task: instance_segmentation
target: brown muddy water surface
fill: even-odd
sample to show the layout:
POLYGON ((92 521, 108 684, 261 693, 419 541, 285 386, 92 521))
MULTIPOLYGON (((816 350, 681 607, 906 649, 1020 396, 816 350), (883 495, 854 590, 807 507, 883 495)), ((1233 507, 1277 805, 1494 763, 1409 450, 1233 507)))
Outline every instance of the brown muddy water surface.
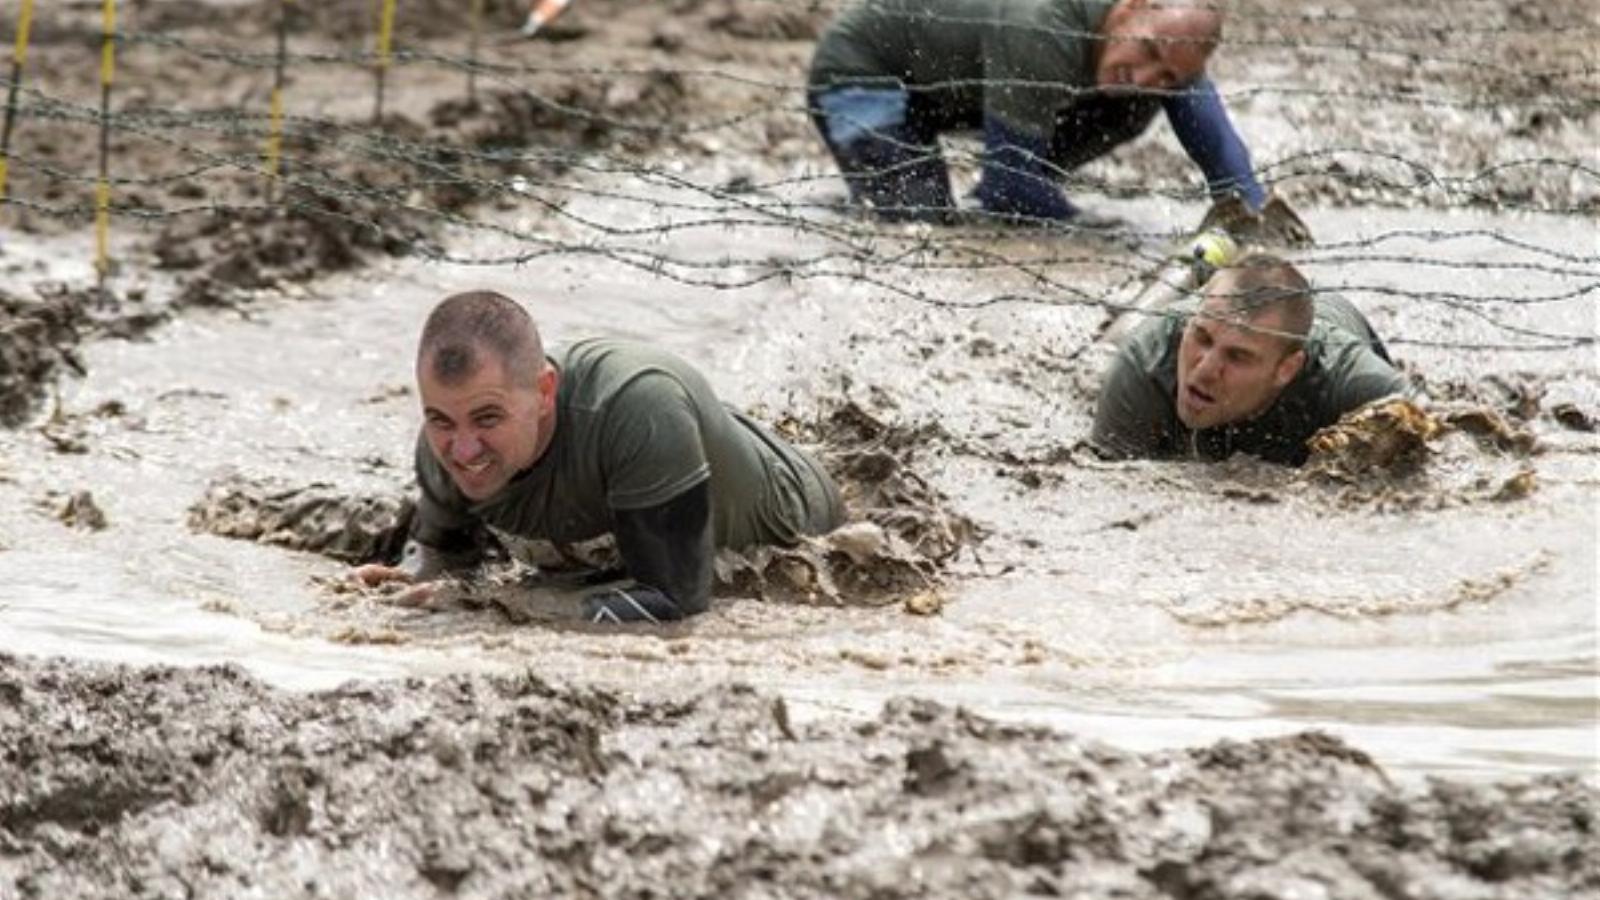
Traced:
MULTIPOLYGON (((1105 312, 1200 214, 1190 166, 1165 128, 1085 170, 1073 197, 1130 223, 1113 238, 868 226, 825 208, 840 199, 793 85, 830 4, 584 0, 548 43, 485 43, 490 58, 529 69, 480 81, 482 105, 463 104, 461 72, 414 61, 393 70, 385 139, 366 141, 370 80, 358 65, 295 65, 288 106, 340 138, 290 141, 294 208, 115 220, 112 303, 93 295, 79 175, 94 170, 98 9, 42 5, 23 103, 89 114, 31 116, 19 127, 0 260, 0 494, 0 896, 591 896, 1600 898, 1597 603, 1600 599, 1596 230, 1595 127, 1592 3, 1263 5, 1235 18, 1214 70, 1258 164, 1308 222, 1318 246, 1294 256, 1319 287, 1341 290, 1367 312, 1429 404, 1352 425, 1303 473, 1254 464, 1105 463, 1086 449, 1105 312), (320 498, 403 497, 418 418, 410 358, 423 315, 445 293, 486 286, 526 302, 554 344, 602 334, 653 340, 696 361, 730 402, 825 445, 841 409, 885 435, 895 497, 970 518, 981 538, 932 568, 910 561, 931 588, 890 596, 725 589, 708 615, 669 629, 595 632, 570 620, 573 596, 547 587, 413 608, 348 588, 345 562, 231 537, 194 510, 222 486, 276 484, 320 498), (438 178, 435 161, 508 146, 528 152, 438 178), (1410 474, 1364 471, 1363 451, 1403 446, 1410 474)), ((117 202, 142 212, 259 203, 254 159, 254 138, 195 126, 264 104, 271 71, 232 62, 273 45, 274 0, 225 16, 201 1, 129 7, 117 106, 143 127, 116 135, 117 202)), ((367 53, 370 2, 296 4, 295 52, 367 53)), ((458 3, 406 0, 400 43, 456 56, 466 44, 458 3)), ((959 189, 972 184, 972 142, 950 143, 959 189)), ((520 4, 489 0, 495 29, 515 28, 520 4)), ((894 502, 871 520, 894 532, 894 502)))
MULTIPOLYGON (((123 662, 236 662, 284 687, 326 687, 353 677, 524 670, 609 687, 687 692, 734 680, 784 695, 799 719, 836 712, 868 716, 895 694, 929 695, 1004 719, 1050 724, 1138 751, 1321 727, 1350 740, 1394 772, 1493 775, 1595 768, 1596 438, 1558 425, 1547 410, 1561 401, 1596 410, 1595 371, 1587 351, 1475 354, 1397 343, 1394 352, 1438 393, 1498 403, 1484 370, 1543 390, 1544 410, 1528 421, 1543 449, 1528 457, 1461 439, 1442 450, 1421 482, 1368 496, 1253 464, 1101 463, 1084 450, 1096 357, 1078 352, 1103 315, 1094 306, 1014 303, 967 311, 896 299, 842 277, 767 282, 723 292, 647 278, 607 260, 571 259, 521 268, 452 267, 396 260, 359 276, 338 276, 247 316, 192 313, 140 342, 101 341, 84 348, 89 376, 62 382, 56 421, 5 434, 0 449, 0 577, 8 587, 0 613, 8 649, 123 662), (231 473, 400 495, 418 414, 408 363, 419 321, 437 297, 472 285, 496 288, 527 301, 554 343, 601 333, 654 340, 700 362, 727 398, 769 417, 804 416, 848 396, 904 427, 936 425, 916 459, 921 472, 988 533, 948 574, 941 614, 723 599, 709 616, 665 633, 592 634, 575 627, 516 625, 491 609, 410 610, 327 590, 343 566, 279 549, 192 533, 186 513, 216 479, 231 473), (72 493, 87 490, 104 514, 104 530, 72 529, 59 518, 72 493), (1502 482, 1531 468, 1538 488, 1523 500, 1491 500, 1502 482)), ((1414 339, 1503 343, 1504 328, 1383 292, 1438 285, 1438 273, 1416 263, 1342 262, 1341 242, 1438 225, 1439 215, 1320 212, 1316 219, 1324 247, 1303 259, 1320 283, 1342 287, 1370 312, 1382 333, 1414 339)), ((1432 260, 1548 261, 1489 238, 1408 241, 1390 236, 1374 252, 1432 260)), ((1502 307, 1497 321, 1563 334, 1593 333, 1593 314, 1585 299, 1502 307)), ((932 295, 964 302, 1007 292, 1046 296, 986 273, 907 274, 932 295)), ((741 257, 803 260, 825 249, 817 237, 754 229, 738 242, 741 257)), ((1539 246, 1581 255, 1583 242, 1558 220, 1522 217, 1514 233, 1539 246)), ((649 241, 683 259, 726 255, 720 236, 691 231, 649 241)), ((1085 290, 1115 285, 1128 252, 1095 244, 1106 266, 1075 270, 1085 290)), ((1148 229, 1197 217, 1194 209, 1129 204, 1148 229)), ((1558 294, 1580 283, 1576 276, 1533 272, 1522 283, 1529 296, 1558 294)), ((44 278, 52 265, 12 244, 13 278, 44 278)), ((575 216, 626 218, 632 210, 599 199, 568 206, 575 216)), ((1492 294, 1497 288, 1451 274, 1449 289, 1492 294)), ((1448 221, 1454 233, 1495 224, 1458 212, 1448 221)), ((1048 250, 1020 236, 1005 252, 1022 257, 1048 250)), ((478 238, 471 251, 488 257, 499 248, 478 238)))

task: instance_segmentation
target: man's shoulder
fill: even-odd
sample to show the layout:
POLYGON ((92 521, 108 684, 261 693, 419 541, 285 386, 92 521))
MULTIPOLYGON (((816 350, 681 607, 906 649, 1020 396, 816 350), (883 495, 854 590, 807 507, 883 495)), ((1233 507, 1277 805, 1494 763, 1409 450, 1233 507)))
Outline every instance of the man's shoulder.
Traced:
POLYGON ((1133 365, 1139 370, 1152 376, 1167 367, 1165 364, 1173 360, 1176 346, 1180 338, 1187 311, 1175 308, 1159 313, 1146 313, 1144 320, 1132 328, 1118 347, 1117 355, 1133 365))
POLYGON ((704 380, 692 365, 672 352, 648 343, 624 339, 602 337, 579 340, 552 353, 552 358, 561 374, 562 384, 561 393, 562 403, 570 408, 598 411, 618 403, 647 404, 654 402, 665 392, 687 390, 690 383, 704 380))

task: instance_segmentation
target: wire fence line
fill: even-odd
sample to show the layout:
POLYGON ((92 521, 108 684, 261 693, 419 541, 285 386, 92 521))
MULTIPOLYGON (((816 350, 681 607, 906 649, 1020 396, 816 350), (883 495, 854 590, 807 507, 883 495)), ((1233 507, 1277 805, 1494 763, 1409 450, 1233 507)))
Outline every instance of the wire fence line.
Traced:
MULTIPOLYGON (((2 82, 14 99, 6 120, 92 131, 104 147, 113 139, 146 141, 165 148, 171 171, 123 173, 102 150, 94 173, 27 152, 0 154, 13 173, 30 173, 57 188, 94 184, 94 201, 5 195, 0 201, 17 210, 68 222, 104 217, 160 226, 195 217, 288 214, 398 237, 412 253, 432 261, 481 266, 523 265, 554 256, 591 256, 698 289, 737 290, 775 282, 842 280, 914 302, 966 310, 1007 303, 1092 305, 1113 312, 1137 309, 1114 298, 1168 258, 1169 232, 1123 231, 1113 252, 1020 253, 1011 241, 1019 232, 974 215, 966 228, 906 236, 853 218, 842 199, 816 198, 805 190, 839 182, 832 171, 803 171, 778 178, 712 183, 676 171, 660 154, 611 152, 597 143, 470 142, 457 135, 383 124, 382 81, 375 106, 379 124, 283 112, 275 93, 271 110, 111 108, 108 73, 99 105, 69 100, 14 73, 2 82), (779 229, 822 241, 821 252, 697 257, 682 251, 635 245, 689 232, 779 229), (998 273, 1019 275, 1034 291, 1001 290, 957 299, 915 284, 908 273, 998 273), (199 183, 217 199, 186 204, 112 195, 199 183), (574 198, 645 207, 652 216, 624 224, 574 209, 574 198), (537 226, 512 225, 478 212, 494 202, 536 207, 544 218, 537 226), (1122 273, 1113 289, 1085 289, 1071 275, 1085 268, 1122 273), (473 249, 472 235, 510 242, 510 250, 473 249), (562 237, 551 222, 580 232, 562 237)), ((264 51, 189 41, 174 35, 118 30, 107 19, 107 72, 112 49, 138 47, 248 70, 281 70, 285 66, 335 66, 366 70, 435 65, 526 101, 539 116, 557 116, 569 131, 589 128, 668 141, 733 132, 764 118, 786 119, 809 130, 806 85, 709 67, 513 65, 401 46, 342 51, 264 51), (683 117, 681 105, 616 115, 528 81, 549 77, 723 82, 773 97, 730 113, 697 119, 683 117)), ((1497 308, 1590 302, 1600 286, 1600 259, 1481 229, 1393 229, 1353 241, 1325 242, 1301 260, 1307 266, 1408 265, 1455 273, 1546 277, 1576 285, 1541 291, 1517 284, 1512 294, 1400 289, 1380 284, 1345 284, 1340 289, 1440 306, 1525 341, 1437 341, 1397 335, 1391 343, 1476 349, 1540 351, 1590 346, 1595 338, 1508 321, 1497 308), (1465 239, 1487 241, 1538 260, 1464 260, 1372 249, 1406 241, 1431 245, 1465 239)), ((1419 196, 1429 192, 1435 205, 1594 216, 1594 201, 1561 205, 1506 197, 1495 181, 1516 176, 1587 184, 1587 197, 1600 193, 1600 170, 1582 160, 1543 156, 1504 160, 1453 173, 1400 153, 1359 146, 1329 146, 1261 162, 1256 173, 1270 187, 1317 179, 1419 196), (1329 170, 1351 160, 1393 171, 1329 170)), ((1538 71, 1364 43, 1241 39, 1238 46, 1388 55, 1398 59, 1477 68, 1535 85, 1534 95, 1509 99, 1275 84, 1247 85, 1224 94, 1232 101, 1264 96, 1354 105, 1377 104, 1468 112, 1492 109, 1586 117, 1600 110, 1600 100, 1548 82, 1595 75, 1595 65, 1538 71)), ((1066 187, 1191 202, 1204 196, 1198 185, 1155 182, 1137 186, 1075 172, 1061 174, 1066 187)), ((1493 39, 1539 35, 1537 29, 1480 27, 1462 33, 1493 39)), ((957 144, 944 155, 956 165, 976 165, 978 154, 957 144)), ((1263 20, 1324 21, 1313 17, 1262 13, 1263 20)), ((1039 82, 1007 81, 1004 86, 1039 87, 1039 82)))
MULTIPOLYGON (((1394 152, 1353 146, 1335 146, 1294 153, 1256 166, 1256 176, 1269 187, 1329 176, 1327 169, 1302 168, 1309 164, 1341 158, 1387 163, 1408 176, 1392 178, 1378 173, 1348 172, 1338 175, 1344 182, 1415 191, 1435 188, 1467 207, 1485 202, 1485 193, 1473 187, 1519 169, 1542 170, 1540 176, 1583 180, 1600 189, 1600 169, 1581 161, 1546 157, 1532 157, 1496 162, 1470 173, 1442 174, 1423 161, 1394 152)), ((445 157, 462 164, 501 166, 520 163, 579 165, 597 153, 538 147, 484 150, 442 140, 410 139, 325 117, 289 115, 280 118, 290 141, 425 167, 445 157)), ((34 120, 86 125, 147 136, 169 131, 198 132, 251 141, 265 140, 274 121, 270 114, 235 110, 133 110, 103 116, 96 107, 63 101, 30 87, 21 92, 32 101, 21 109, 34 120)), ((1202 192, 1196 185, 1130 187, 1102 178, 1062 171, 1059 178, 1065 187, 1116 195, 1156 196, 1176 200, 1197 200, 1202 192)), ((259 151, 251 150, 217 155, 214 163, 157 175, 112 175, 113 185, 155 185, 206 174, 215 169, 250 171, 262 160, 259 151)), ((743 190, 756 194, 837 181, 838 175, 824 172, 751 182, 743 190)), ((92 183, 98 176, 75 172, 16 153, 11 158, 20 168, 35 167, 56 181, 92 183)), ((1588 205, 1558 206, 1496 199, 1493 206, 1508 211, 1578 214, 1594 212, 1588 205)), ((501 187, 457 168, 446 179, 493 192, 501 187)), ((554 111, 608 124, 608 118, 553 102, 554 111)), ((948 160, 977 165, 979 152, 955 148, 945 154, 948 160)), ((837 204, 796 204, 790 201, 772 201, 787 208, 837 211, 837 204)), ((805 114, 805 107, 764 110, 805 114)))

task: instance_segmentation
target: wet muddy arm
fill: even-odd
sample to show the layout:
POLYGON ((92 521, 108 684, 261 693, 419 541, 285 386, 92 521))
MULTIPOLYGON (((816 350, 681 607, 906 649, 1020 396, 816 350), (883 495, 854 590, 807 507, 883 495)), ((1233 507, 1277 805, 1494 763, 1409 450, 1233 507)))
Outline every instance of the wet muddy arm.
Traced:
POLYGON ((1255 176, 1249 152, 1233 125, 1214 84, 1203 76, 1187 89, 1165 98, 1163 104, 1173 131, 1189 156, 1201 169, 1206 179, 1209 192, 1213 198, 1232 193, 1240 194, 1255 211, 1261 209, 1266 197, 1265 191, 1255 176))
POLYGON ((665 503, 652 507, 615 511, 615 536, 625 565, 634 583, 591 594, 585 601, 584 616, 591 621, 672 621, 705 611, 709 604, 713 574, 714 544, 708 478, 665 503))

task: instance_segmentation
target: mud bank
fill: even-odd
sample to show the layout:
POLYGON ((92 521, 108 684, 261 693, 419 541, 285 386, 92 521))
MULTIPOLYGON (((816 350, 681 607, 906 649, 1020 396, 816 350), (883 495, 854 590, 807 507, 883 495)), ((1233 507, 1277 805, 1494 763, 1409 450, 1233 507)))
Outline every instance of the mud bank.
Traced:
POLYGON ((667 701, 556 685, 537 677, 358 683, 313 695, 276 692, 235 669, 130 668, 0 657, 0 884, 14 897, 493 896, 1100 897, 1573 898, 1600 891, 1600 850, 1592 832, 1600 789, 1572 775, 1476 787, 1435 780, 1422 790, 1399 789, 1360 751, 1318 732, 1140 756, 1040 728, 1004 725, 928 701, 891 701, 874 720, 793 722, 782 701, 736 685, 667 701))

